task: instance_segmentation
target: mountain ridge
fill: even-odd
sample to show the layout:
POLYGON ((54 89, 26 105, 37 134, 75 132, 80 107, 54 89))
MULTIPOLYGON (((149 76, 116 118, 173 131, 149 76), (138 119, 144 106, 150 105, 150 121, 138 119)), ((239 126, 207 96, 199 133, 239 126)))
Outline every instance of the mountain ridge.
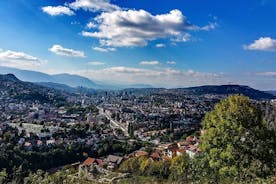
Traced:
POLYGON ((67 86, 76 88, 77 87, 81 87, 97 89, 106 90, 112 90, 119 89, 132 88, 130 87, 136 88, 153 87, 153 86, 145 84, 132 84, 128 85, 116 84, 109 84, 102 82, 95 82, 88 78, 82 76, 71 74, 64 73, 58 74, 54 74, 52 75, 41 72, 28 70, 23 70, 15 68, 7 67, 0 66, 0 74, 6 74, 10 73, 14 74, 17 78, 23 81, 37 83, 49 83, 62 84, 67 85, 67 86))
MULTIPOLYGON (((184 94, 201 95, 206 95, 208 94, 221 95, 242 94, 249 97, 249 98, 257 100, 272 99, 276 99, 276 96, 272 94, 254 89, 248 86, 240 85, 204 85, 206 86, 202 86, 183 88, 168 89, 164 88, 144 88, 136 89, 132 88, 122 90, 124 91, 148 91, 155 92, 162 91, 164 90, 169 92, 171 91, 184 94)), ((1 84, 6 81, 10 82, 15 83, 22 86, 28 86, 28 88, 32 88, 29 86, 31 86, 44 89, 54 89, 59 91, 63 91, 73 93, 94 93, 98 91, 92 89, 80 87, 73 88, 69 86, 63 84, 47 83, 37 83, 25 82, 20 80, 13 74, 7 74, 5 75, 0 75, 0 80, 1 84)))

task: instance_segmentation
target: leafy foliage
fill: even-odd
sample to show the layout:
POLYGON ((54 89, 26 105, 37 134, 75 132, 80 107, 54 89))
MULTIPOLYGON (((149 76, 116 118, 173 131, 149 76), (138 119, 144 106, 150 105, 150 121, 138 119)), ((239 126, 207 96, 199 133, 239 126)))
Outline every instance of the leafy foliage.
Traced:
POLYGON ((263 119, 262 112, 246 97, 238 95, 228 97, 226 100, 223 100, 215 106, 214 110, 209 113, 207 113, 203 121, 204 133, 201 138, 201 149, 204 153, 201 161, 206 162, 207 167, 205 169, 209 170, 209 178, 212 178, 216 182, 229 182, 234 179, 237 181, 249 181, 258 177, 263 178, 275 174, 276 158, 276 142, 275 133, 267 129, 266 123, 263 119))

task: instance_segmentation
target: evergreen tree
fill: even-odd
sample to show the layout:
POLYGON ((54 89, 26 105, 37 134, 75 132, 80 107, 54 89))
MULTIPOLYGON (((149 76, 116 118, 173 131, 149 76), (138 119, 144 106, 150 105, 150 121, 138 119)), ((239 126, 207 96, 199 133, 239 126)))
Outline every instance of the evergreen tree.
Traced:
POLYGON ((128 126, 128 133, 130 137, 134 137, 134 131, 132 123, 129 123, 128 126))

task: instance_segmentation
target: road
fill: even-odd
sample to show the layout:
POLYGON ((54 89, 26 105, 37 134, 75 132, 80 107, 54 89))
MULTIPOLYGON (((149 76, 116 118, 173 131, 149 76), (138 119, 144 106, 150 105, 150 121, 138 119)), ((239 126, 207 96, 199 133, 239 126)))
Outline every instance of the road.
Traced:
POLYGON ((127 127, 124 126, 126 125, 121 124, 121 123, 114 120, 106 113, 104 112, 103 108, 97 106, 98 110, 99 110, 99 114, 104 115, 110 122, 111 128, 115 128, 114 129, 118 128, 122 130, 125 136, 129 136, 128 132, 127 127))

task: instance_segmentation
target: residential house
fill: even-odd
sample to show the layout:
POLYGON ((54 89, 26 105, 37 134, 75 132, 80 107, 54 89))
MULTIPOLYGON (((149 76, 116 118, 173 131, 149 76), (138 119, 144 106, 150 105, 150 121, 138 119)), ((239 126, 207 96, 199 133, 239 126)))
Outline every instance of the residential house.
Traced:
POLYGON ((158 151, 154 151, 150 156, 150 158, 154 160, 154 161, 158 161, 162 159, 161 155, 158 151))
POLYGON ((134 154, 135 157, 139 157, 142 156, 146 157, 149 155, 148 152, 144 151, 137 150, 139 151, 135 151, 134 154))
POLYGON ((104 162, 100 159, 97 159, 89 157, 83 162, 83 163, 79 165, 79 176, 86 177, 90 176, 91 174, 97 172, 101 172, 102 174, 102 170, 95 166, 99 166, 101 167, 103 163, 104 162))
POLYGON ((118 168, 118 167, 121 163, 123 159, 123 157, 121 157, 113 155, 109 155, 105 160, 105 162, 107 165, 107 169, 112 170, 116 168, 118 168))

